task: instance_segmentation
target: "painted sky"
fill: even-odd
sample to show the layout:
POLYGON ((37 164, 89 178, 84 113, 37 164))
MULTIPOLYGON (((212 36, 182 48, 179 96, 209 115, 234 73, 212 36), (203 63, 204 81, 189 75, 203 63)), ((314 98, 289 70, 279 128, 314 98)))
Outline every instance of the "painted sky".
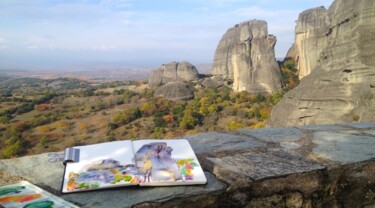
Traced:
POLYGON ((306 9, 321 6, 329 7, 333 0, 91 0, 0 0, 0 69, 54 69, 83 68, 92 66, 96 64, 125 66, 148 67, 153 67, 172 61, 189 61, 194 64, 207 63, 212 62, 215 49, 221 37, 228 28, 240 22, 253 19, 262 19, 268 21, 269 33, 277 36, 276 57, 283 57, 293 42, 295 22, 299 13, 306 9))

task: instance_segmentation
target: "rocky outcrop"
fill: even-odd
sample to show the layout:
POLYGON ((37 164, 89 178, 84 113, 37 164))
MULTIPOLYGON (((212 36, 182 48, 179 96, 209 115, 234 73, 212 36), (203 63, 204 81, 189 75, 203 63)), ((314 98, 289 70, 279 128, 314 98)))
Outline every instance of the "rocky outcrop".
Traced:
POLYGON ((359 0, 355 1, 339 0, 335 0, 328 10, 329 26, 326 32, 327 43, 320 54, 317 66, 312 70, 311 74, 302 79, 299 86, 285 94, 280 103, 273 108, 268 126, 275 127, 279 127, 312 124, 324 124, 357 121, 375 121, 375 19, 375 1, 371 0, 359 0))
POLYGON ((195 66, 188 62, 173 62, 166 64, 162 65, 159 69, 153 70, 150 75, 148 82, 148 87, 152 87, 160 85, 165 84, 171 81, 191 81, 198 80, 199 76, 199 74, 195 66))
POLYGON ((207 88, 218 88, 224 85, 227 85, 227 81, 220 76, 212 76, 214 77, 210 77, 203 80, 202 85, 207 88))
POLYGON ((308 75, 317 65, 318 60, 321 52, 326 47, 328 38, 327 38, 326 34, 328 30, 329 23, 328 12, 324 7, 320 7, 303 11, 299 16, 296 27, 295 36, 295 46, 297 53, 296 61, 297 65, 297 69, 299 69, 299 77, 300 79, 308 75))
POLYGON ((375 123, 350 123, 352 124, 309 126, 294 128, 268 129, 242 129, 235 132, 221 133, 214 132, 187 136, 183 138, 188 140, 198 158, 207 178, 207 185, 157 187, 124 187, 66 194, 61 193, 61 183, 64 173, 64 153, 49 153, 5 160, 0 160, 0 185, 17 182, 21 180, 27 180, 70 202, 82 208, 133 207, 137 208, 154 207, 262 207, 294 208, 299 207, 356 207, 371 208, 375 203, 375 153, 373 148, 375 144, 375 123))
POLYGON ((171 81, 173 82, 169 82, 156 90, 154 94, 155 97, 162 97, 173 101, 182 100, 188 100, 194 98, 194 88, 188 84, 182 82, 176 81, 171 81))
POLYGON ((219 75, 233 80, 233 91, 248 91, 254 93, 266 93, 271 94, 276 92, 280 92, 282 88, 281 73, 276 61, 274 51, 274 47, 276 43, 276 36, 268 35, 267 22, 260 20, 250 20, 252 21, 243 22, 229 29, 223 36, 219 43, 215 52, 214 60, 211 74, 215 75, 219 75))
POLYGON ((291 59, 297 61, 298 53, 297 49, 295 44, 294 43, 288 51, 284 59, 286 60, 290 60, 291 59))

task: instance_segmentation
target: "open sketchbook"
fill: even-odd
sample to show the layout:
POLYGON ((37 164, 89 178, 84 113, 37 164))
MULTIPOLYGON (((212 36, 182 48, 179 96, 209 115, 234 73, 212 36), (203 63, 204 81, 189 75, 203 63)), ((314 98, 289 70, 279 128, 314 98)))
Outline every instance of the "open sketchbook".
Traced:
POLYGON ((46 191, 26 181, 21 181, 21 182, 14 184, 4 186, 0 186, 0 208, 40 208, 44 207, 65 208, 78 208, 78 207, 58 197, 53 195, 46 191))
POLYGON ((162 186, 183 185, 206 184, 207 180, 190 144, 187 140, 180 139, 178 140, 149 140, 127 141, 119 141, 90 145, 67 148, 65 152, 65 170, 62 189, 63 193, 124 186, 138 185, 143 186, 162 186))

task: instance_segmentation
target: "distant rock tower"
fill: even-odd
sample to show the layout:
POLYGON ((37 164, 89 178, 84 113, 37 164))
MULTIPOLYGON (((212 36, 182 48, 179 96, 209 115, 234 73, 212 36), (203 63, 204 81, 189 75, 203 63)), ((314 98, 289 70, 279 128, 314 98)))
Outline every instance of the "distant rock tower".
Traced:
POLYGON ((274 47, 276 43, 276 37, 272 35, 268 35, 267 22, 260 20, 252 20, 250 21, 243 22, 227 30, 221 39, 216 49, 211 74, 222 76, 233 81, 233 90, 238 92, 241 91, 246 91, 254 93, 270 94, 282 91, 282 77, 281 72, 275 58, 274 47))
POLYGON ((171 81, 193 81, 198 80, 199 76, 199 74, 195 66, 188 62, 180 62, 180 63, 173 61, 175 62, 167 63, 169 64, 164 64, 159 68, 157 69, 152 71, 149 77, 148 82, 148 87, 152 87, 165 84, 171 81))

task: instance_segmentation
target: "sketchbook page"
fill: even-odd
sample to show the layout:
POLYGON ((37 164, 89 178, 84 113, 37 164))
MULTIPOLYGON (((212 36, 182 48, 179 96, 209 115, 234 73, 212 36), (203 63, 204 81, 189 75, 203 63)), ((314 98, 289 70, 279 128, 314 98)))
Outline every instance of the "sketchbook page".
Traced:
POLYGON ((67 208, 78 208, 78 207, 40 188, 26 181, 23 181, 19 183, 4 186, 0 186, 0 207, 10 208, 19 207, 44 207, 67 208))
POLYGON ((143 140, 133 141, 133 146, 135 154, 134 158, 135 160, 135 164, 138 170, 138 174, 139 184, 142 186, 160 186, 179 185, 202 184, 206 184, 207 180, 192 148, 187 140, 179 139, 177 140, 143 140))
POLYGON ((100 189, 112 187, 131 185, 137 184, 137 171, 135 168, 133 157, 134 156, 131 141, 117 141, 98 144, 73 147, 79 149, 79 162, 70 162, 66 164, 62 192, 69 192, 82 191, 94 189, 100 189))

